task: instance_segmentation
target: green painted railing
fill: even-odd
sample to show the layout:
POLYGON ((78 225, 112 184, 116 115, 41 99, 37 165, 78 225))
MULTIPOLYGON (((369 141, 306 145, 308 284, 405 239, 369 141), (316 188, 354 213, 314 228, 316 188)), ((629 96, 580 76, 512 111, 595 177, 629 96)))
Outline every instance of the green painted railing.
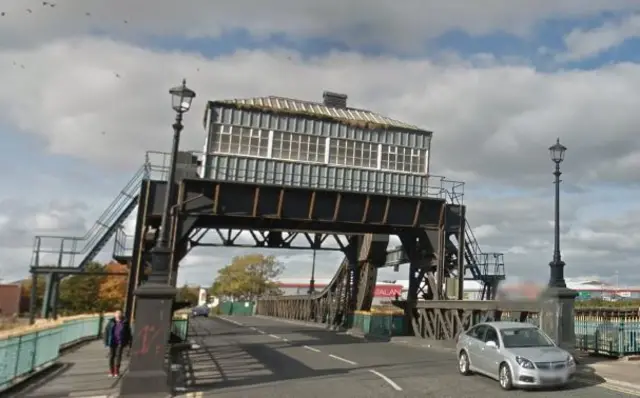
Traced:
POLYGON ((595 353, 619 357, 640 354, 640 309, 576 309, 575 324, 576 345, 578 349, 595 353))
POLYGON ((103 316, 94 316, 85 318, 67 320, 50 327, 43 326, 42 329, 0 339, 0 391, 4 391, 21 379, 53 362, 59 358, 61 349, 74 343, 89 338, 99 338, 102 326, 103 316))
POLYGON ((220 303, 218 307, 220 315, 237 316, 252 316, 255 304, 254 302, 245 301, 241 301, 233 302, 228 301, 220 303))
POLYGON ((189 321, 188 317, 176 317, 172 320, 171 331, 172 333, 179 337, 182 341, 186 341, 188 336, 189 325, 189 321))
POLYGON ((404 315, 400 313, 390 313, 384 312, 380 313, 359 311, 354 313, 351 327, 368 336, 383 338, 389 338, 393 336, 398 336, 404 334, 404 315))

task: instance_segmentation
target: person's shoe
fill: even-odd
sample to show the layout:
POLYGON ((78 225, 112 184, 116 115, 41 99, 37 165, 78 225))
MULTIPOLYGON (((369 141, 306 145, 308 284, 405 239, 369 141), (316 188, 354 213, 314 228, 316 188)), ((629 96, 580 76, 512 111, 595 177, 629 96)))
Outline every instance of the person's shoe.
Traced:
POLYGON ((115 377, 115 374, 113 372, 109 372, 109 376, 107 377, 111 378, 115 377))

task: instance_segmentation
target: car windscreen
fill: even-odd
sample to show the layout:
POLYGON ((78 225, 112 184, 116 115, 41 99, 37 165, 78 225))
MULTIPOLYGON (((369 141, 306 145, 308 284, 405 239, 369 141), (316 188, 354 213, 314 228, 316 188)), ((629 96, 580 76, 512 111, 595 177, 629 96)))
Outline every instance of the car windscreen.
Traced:
POLYGON ((501 329, 500 331, 505 349, 506 348, 540 347, 549 347, 554 345, 538 328, 511 328, 509 329, 501 329))

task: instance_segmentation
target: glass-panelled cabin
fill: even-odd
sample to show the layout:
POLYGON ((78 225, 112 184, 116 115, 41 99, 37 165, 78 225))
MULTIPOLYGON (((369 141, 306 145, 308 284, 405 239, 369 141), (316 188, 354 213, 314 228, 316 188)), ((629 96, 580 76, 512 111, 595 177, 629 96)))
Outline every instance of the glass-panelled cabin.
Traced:
POLYGON ((272 96, 208 102, 204 123, 208 133, 202 161, 202 177, 217 180, 228 180, 282 186, 308 187, 333 190, 362 192, 406 196, 426 196, 428 187, 429 155, 431 132, 369 111, 347 107, 347 95, 325 92, 321 103, 272 96))

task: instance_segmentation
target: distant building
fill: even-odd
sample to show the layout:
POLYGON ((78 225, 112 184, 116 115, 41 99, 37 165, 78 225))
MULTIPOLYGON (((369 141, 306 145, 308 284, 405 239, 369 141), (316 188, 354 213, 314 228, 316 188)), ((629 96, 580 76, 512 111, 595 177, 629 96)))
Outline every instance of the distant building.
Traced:
POLYGON ((601 299, 608 301, 613 300, 640 299, 640 287, 622 287, 613 285, 597 280, 590 280, 574 281, 567 281, 567 287, 576 290, 578 294, 577 300, 601 299))
MULTIPOLYGON (((393 281, 381 281, 376 284, 376 288, 374 292, 374 297, 373 304, 378 304, 384 301, 394 300, 396 296, 401 299, 406 299, 409 286, 409 280, 395 280, 393 281)), ((299 278, 294 279, 282 279, 279 283, 279 287, 284 295, 299 295, 308 293, 309 285, 309 279, 299 278)), ((464 281, 464 299, 471 300, 477 300, 481 299, 482 285, 476 281, 464 281)), ((320 291, 326 287, 331 281, 329 277, 315 280, 315 290, 320 291)))
POLYGON ((20 284, 0 284, 0 316, 4 317, 16 315, 20 314, 21 292, 21 288, 20 284))
MULTIPOLYGON (((374 293, 373 304, 378 304, 384 301, 394 300, 397 297, 401 297, 403 289, 402 284, 381 283, 377 283, 374 293)), ((278 282, 278 286, 284 295, 299 295, 308 294, 310 285, 309 283, 309 279, 298 278, 283 279, 278 282)), ((332 281, 329 277, 315 280, 314 287, 316 292, 323 290, 332 281)))
MULTIPOLYGON (((601 299, 606 301, 613 300, 640 299, 640 287, 621 287, 612 285, 598 280, 590 279, 579 279, 567 278, 566 283, 568 288, 575 290, 578 294, 577 300, 601 299)), ((524 283, 516 284, 506 285, 501 288, 500 293, 503 297, 510 298, 535 298, 546 288, 546 284, 524 283)))

